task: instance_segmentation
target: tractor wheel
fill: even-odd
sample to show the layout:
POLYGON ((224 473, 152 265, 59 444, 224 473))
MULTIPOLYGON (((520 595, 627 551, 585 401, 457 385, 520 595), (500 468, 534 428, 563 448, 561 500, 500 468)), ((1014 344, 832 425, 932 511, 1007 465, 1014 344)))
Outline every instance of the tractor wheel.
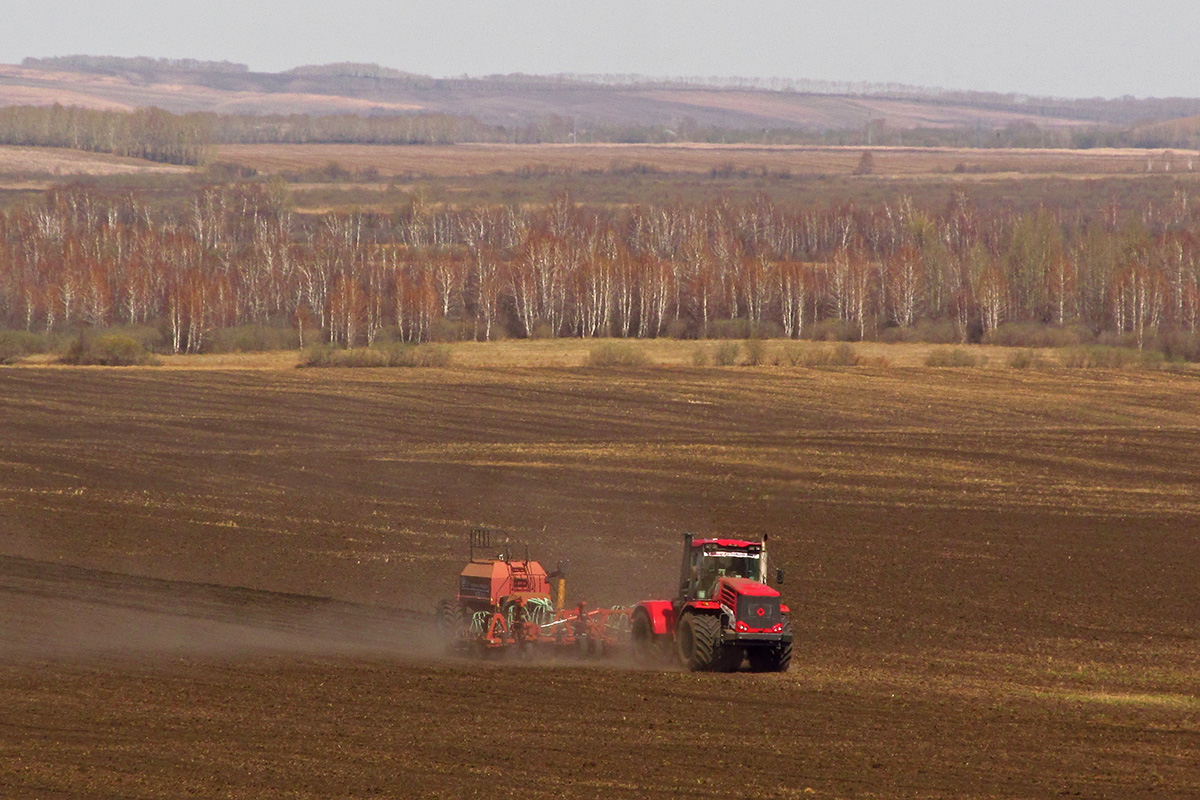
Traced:
MULTIPOLYGON (((789 669, 792 653, 792 643, 790 639, 775 646, 754 648, 749 650, 750 668, 755 672, 784 672, 789 669)), ((785 620, 783 624, 783 634, 790 636, 792 632, 790 621, 785 620)))
POLYGON ((720 654, 720 622, 716 617, 708 615, 685 614, 679 622, 677 633, 677 645, 680 662, 690 671, 710 671, 716 668, 720 654))
POLYGON ((649 617, 644 611, 636 611, 633 616, 631 630, 633 659, 638 665, 649 666, 658 660, 659 654, 658 646, 649 617))

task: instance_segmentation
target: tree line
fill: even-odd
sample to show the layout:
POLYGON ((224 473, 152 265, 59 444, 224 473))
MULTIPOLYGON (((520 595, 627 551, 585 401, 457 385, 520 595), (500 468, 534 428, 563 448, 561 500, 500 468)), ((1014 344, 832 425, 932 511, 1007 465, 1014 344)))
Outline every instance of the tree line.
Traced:
POLYGON ((1200 216, 1184 194, 1165 206, 1131 210, 1112 207, 1094 218, 1044 209, 983 215, 961 194, 936 210, 904 201, 867 207, 792 207, 758 199, 615 209, 577 205, 564 195, 541 207, 427 208, 416 202, 397 213, 294 214, 280 185, 238 184, 199 188, 176 213, 158 213, 134 194, 114 196, 86 187, 52 189, 39 202, 0 213, 0 326, 37 331, 69 330, 78 325, 157 324, 176 352, 200 351, 216 329, 243 325, 277 325, 299 329, 302 341, 365 346, 384 336, 414 342, 433 339, 560 336, 637 338, 748 335, 857 339, 904 338, 934 327, 952 341, 988 341, 1015 324, 1069 327, 1141 347, 1155 336, 1196 333, 1200 318, 1200 216))
POLYGON ((127 73, 137 73, 144 76, 175 72, 205 72, 221 74, 249 74, 249 65, 225 61, 214 61, 185 58, 178 59, 166 58, 104 56, 89 55, 70 55, 44 58, 27 57, 20 63, 25 68, 55 71, 74 71, 113 75, 127 73))
POLYGON ((472 118, 436 113, 366 116, 351 114, 323 115, 319 116, 303 114, 283 115, 205 115, 214 143, 245 143, 298 144, 321 143, 399 145, 426 144, 451 144, 463 142, 504 142, 512 140, 512 135, 502 128, 485 125, 472 118))
POLYGON ((200 113, 176 115, 153 107, 129 112, 68 107, 56 104, 50 107, 22 106, 0 107, 0 145, 70 148, 145 159, 158 162, 185 165, 201 164, 207 159, 213 139, 212 115, 200 113))
POLYGON ((551 114, 535 122, 488 125, 473 117, 439 113, 358 115, 354 114, 226 115, 203 111, 177 115, 154 107, 130 111, 96 110, 56 105, 51 107, 13 106, 0 108, 0 145, 63 147, 142 158, 163 163, 194 165, 207 163, 217 144, 363 144, 396 145, 475 143, 690 143, 869 146, 889 145, 1005 148, 1200 147, 1200 134, 1187 124, 1169 124, 1129 129, 1100 126, 1043 128, 1028 122, 1007 124, 1001 127, 927 128, 904 129, 888 126, 885 119, 871 120, 858 129, 817 131, 798 128, 731 128, 701 124, 685 116, 670 124, 582 123, 574 118, 551 114))

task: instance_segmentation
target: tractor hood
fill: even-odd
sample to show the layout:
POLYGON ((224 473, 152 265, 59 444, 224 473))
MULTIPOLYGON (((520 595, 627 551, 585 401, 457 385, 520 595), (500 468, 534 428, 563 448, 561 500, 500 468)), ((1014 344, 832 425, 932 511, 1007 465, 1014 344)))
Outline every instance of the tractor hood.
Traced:
POLYGON ((720 579, 719 583, 727 587, 736 593, 743 596, 766 597, 780 597, 780 592, 760 582, 745 578, 725 577, 720 579))
POLYGON ((718 585, 717 600, 724 612, 730 616, 733 629, 740 634, 777 634, 783 631, 783 614, 787 613, 782 604, 779 592, 764 584, 752 579, 729 577, 720 579, 718 585))

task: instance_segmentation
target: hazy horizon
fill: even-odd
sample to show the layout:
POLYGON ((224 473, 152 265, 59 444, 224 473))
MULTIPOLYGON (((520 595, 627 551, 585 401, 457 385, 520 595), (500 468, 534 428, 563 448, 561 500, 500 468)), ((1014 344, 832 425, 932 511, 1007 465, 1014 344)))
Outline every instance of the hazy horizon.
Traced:
POLYGON ((83 6, 73 0, 16 0, 6 12, 6 35, 0 41, 0 62, 16 64, 24 58, 82 54, 200 59, 244 63, 256 71, 277 72, 301 65, 349 61, 374 63, 404 71, 439 76, 506 74, 636 74, 658 77, 738 77, 878 83, 1062 97, 1200 97, 1200 57, 1189 40, 1200 15, 1200 5, 1173 1, 1145 3, 1137 12, 1114 2, 1013 0, 998 7, 929 0, 898 6, 873 0, 848 0, 837 4, 767 0, 737 4, 700 0, 645 3, 617 0, 603 5, 535 0, 516 5, 490 0, 425 5, 381 0, 347 0, 336 7, 314 0, 217 0, 162 5, 144 0, 96 0, 83 6))

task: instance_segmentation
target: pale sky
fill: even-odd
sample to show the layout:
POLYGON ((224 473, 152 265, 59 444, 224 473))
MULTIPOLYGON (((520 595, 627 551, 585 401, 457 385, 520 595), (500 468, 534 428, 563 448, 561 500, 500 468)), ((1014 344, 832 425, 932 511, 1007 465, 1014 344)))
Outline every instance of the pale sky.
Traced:
POLYGON ((738 76, 874 82, 1071 97, 1200 96, 1200 1, 1024 0, 993 2, 938 0, 791 0, 607 0, 525 0, 342 0, 336 3, 307 0, 5 0, 0 15, 0 63, 18 63, 23 57, 78 54, 193 58, 248 63, 253 70, 277 71, 304 64, 357 60, 437 76, 507 73, 635 73, 657 76, 738 76))

